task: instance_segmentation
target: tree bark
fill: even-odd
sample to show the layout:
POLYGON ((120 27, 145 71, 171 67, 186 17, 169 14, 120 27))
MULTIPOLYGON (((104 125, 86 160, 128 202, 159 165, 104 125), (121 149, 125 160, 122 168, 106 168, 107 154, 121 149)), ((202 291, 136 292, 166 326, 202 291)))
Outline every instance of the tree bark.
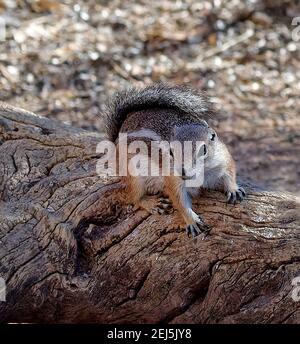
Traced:
POLYGON ((68 126, 0 103, 0 275, 6 282, 7 293, 6 302, 0 302, 0 322, 78 323, 82 322, 105 323, 296 323, 300 321, 300 302, 292 299, 292 280, 300 274, 299 200, 293 195, 263 190, 244 182, 248 195, 244 203, 234 206, 225 204, 225 196, 217 192, 205 192, 194 201, 194 207, 212 228, 211 233, 205 238, 190 239, 180 227, 182 221, 176 212, 169 215, 152 215, 142 210, 134 211, 124 201, 124 186, 118 178, 104 179, 96 175, 95 166, 97 160, 96 145, 102 139, 101 135, 68 126))

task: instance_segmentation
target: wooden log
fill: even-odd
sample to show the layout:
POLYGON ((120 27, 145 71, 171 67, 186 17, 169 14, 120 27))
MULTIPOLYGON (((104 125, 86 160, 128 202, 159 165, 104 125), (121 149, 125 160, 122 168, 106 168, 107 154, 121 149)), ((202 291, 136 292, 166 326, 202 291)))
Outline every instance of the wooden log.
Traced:
POLYGON ((97 161, 96 145, 103 137, 99 134, 71 127, 1 103, 0 108, 0 275, 6 282, 6 302, 0 302, 0 322, 75 323, 289 323, 300 323, 300 303, 292 299, 293 279, 300 275, 300 236, 299 199, 290 194, 262 190, 244 181, 248 194, 246 201, 236 206, 226 204, 224 195, 217 192, 205 192, 194 201, 194 207, 212 227, 210 235, 205 238, 190 239, 180 227, 182 222, 177 213, 166 215, 152 215, 142 210, 134 211, 124 201, 124 186, 118 178, 103 179, 96 174, 95 165, 97 161))

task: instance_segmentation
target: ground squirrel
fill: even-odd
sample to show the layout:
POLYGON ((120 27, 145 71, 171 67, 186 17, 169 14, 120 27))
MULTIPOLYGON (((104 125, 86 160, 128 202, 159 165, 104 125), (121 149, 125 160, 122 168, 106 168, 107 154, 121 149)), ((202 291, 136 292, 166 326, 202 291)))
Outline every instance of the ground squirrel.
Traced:
MULTIPOLYGON (((131 88, 116 94, 108 104, 106 116, 106 131, 110 140, 116 143, 118 153, 119 148, 118 135, 126 132, 130 143, 134 140, 142 140, 149 145, 152 141, 183 142, 188 141, 192 142, 192 161, 204 158, 204 176, 202 188, 222 191, 226 193, 228 203, 235 203, 243 200, 245 193, 244 189, 238 186, 236 180, 236 169, 234 161, 226 146, 219 138, 217 134, 205 121, 215 113, 211 104, 203 94, 184 86, 171 86, 163 84, 155 84, 142 89, 131 88), (202 142, 201 149, 197 151, 194 142, 202 142)), ((188 235, 196 236, 202 232, 208 232, 208 227, 201 217, 192 210, 191 194, 195 189, 186 187, 185 181, 188 175, 185 164, 182 165, 181 175, 149 176, 135 176, 129 175, 125 177, 128 193, 128 200, 137 207, 141 206, 144 195, 162 194, 171 200, 173 207, 179 211, 185 222, 188 235)), ((169 208, 168 202, 163 198, 158 198, 158 204, 154 211, 162 211, 169 208)), ((171 149, 170 154, 172 160, 173 155, 171 149)))

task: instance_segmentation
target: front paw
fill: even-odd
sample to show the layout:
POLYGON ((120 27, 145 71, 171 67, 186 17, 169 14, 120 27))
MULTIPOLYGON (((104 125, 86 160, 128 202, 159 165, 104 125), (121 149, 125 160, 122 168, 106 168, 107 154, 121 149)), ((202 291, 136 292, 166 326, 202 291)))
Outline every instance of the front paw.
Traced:
POLYGON ((202 233, 206 233, 207 234, 210 230, 211 228, 206 224, 205 223, 201 216, 193 211, 190 207, 188 210, 188 212, 192 220, 196 222, 188 225, 187 224, 186 231, 189 237, 191 234, 193 238, 194 237, 195 237, 202 233))
POLYGON ((243 200, 246 196, 245 190, 241 187, 237 187, 239 188, 235 191, 231 191, 227 192, 227 202, 230 204, 234 204, 242 202, 243 200))
POLYGON ((186 232, 189 238, 191 236, 194 238, 202 233, 203 233, 206 235, 208 234, 211 228, 207 225, 204 223, 200 224, 194 223, 195 224, 191 224, 186 227, 186 232))

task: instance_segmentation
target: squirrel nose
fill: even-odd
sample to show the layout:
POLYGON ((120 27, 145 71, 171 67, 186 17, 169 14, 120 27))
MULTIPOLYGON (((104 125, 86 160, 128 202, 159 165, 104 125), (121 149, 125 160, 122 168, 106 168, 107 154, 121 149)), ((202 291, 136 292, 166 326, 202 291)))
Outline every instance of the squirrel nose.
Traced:
POLYGON ((184 177, 186 174, 184 167, 182 167, 182 176, 184 177))

